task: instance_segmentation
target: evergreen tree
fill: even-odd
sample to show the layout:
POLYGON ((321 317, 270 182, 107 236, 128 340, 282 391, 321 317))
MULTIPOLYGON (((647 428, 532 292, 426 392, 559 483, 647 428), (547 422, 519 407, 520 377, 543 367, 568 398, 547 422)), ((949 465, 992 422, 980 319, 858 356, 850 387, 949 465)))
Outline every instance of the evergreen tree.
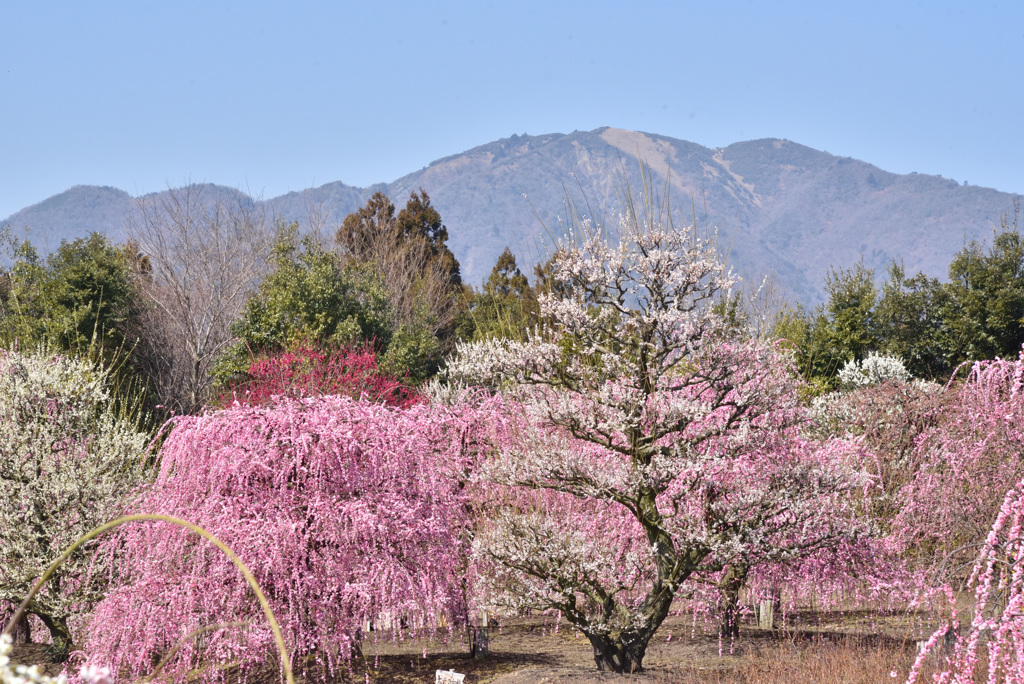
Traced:
POLYGON ((876 296, 874 273, 860 262, 849 269, 832 269, 826 276, 827 301, 808 314, 799 308, 782 315, 774 326, 775 336, 790 340, 797 348, 797 360, 806 380, 825 389, 834 389, 837 382, 836 373, 848 360, 860 360, 878 345, 873 312, 876 296))
POLYGON ((346 217, 335 237, 347 265, 372 265, 386 287, 392 314, 392 328, 398 345, 389 353, 397 354, 404 349, 399 365, 410 368, 413 377, 423 379, 435 374, 445 356, 453 350, 467 306, 462 286, 459 264, 447 245, 448 234, 439 214, 430 202, 429 196, 422 190, 411 194, 405 207, 396 213, 395 206, 384 193, 377 191, 364 206, 346 217))
POLYGON ((882 353, 901 358, 910 374, 919 378, 940 378, 946 376, 949 371, 940 342, 940 334, 942 323, 940 313, 947 294, 938 280, 919 273, 908 279, 902 265, 894 262, 887 268, 889 279, 882 285, 882 296, 875 309, 874 317, 882 353))
POLYGON ((382 192, 376 191, 364 206, 347 216, 336 233, 335 240, 344 253, 350 255, 351 258, 365 262, 374 260, 377 256, 376 245, 381 240, 390 241, 394 247, 395 207, 388 196, 382 192))
POLYGON ((97 354, 109 360, 118 352, 130 350, 134 342, 129 333, 138 312, 138 293, 134 284, 129 251, 115 246, 100 233, 92 233, 88 237, 62 242, 59 248, 45 260, 40 259, 35 249, 27 240, 13 243, 14 263, 4 279, 4 287, 0 289, 0 338, 4 347, 10 349, 15 343, 24 349, 45 345, 74 353, 97 354))
POLYGON ((394 333, 386 290, 372 266, 342 265, 338 257, 309 238, 298 241, 298 224, 281 227, 272 258, 273 269, 247 303, 241 318, 232 329, 239 340, 219 362, 216 374, 223 380, 242 372, 249 367, 252 354, 276 353, 303 343, 343 345, 360 345, 370 340, 378 350, 385 350, 391 342, 394 333))
POLYGON ((516 260, 510 249, 506 246, 492 270, 481 291, 473 296, 472 316, 475 326, 473 338, 480 340, 496 337, 505 337, 523 340, 529 327, 536 323, 539 308, 536 295, 517 265, 516 260))
POLYGON ((949 268, 949 282, 945 288, 947 295, 943 300, 940 313, 942 318, 941 340, 949 364, 954 366, 964 361, 1016 357, 1024 343, 1024 241, 1016 229, 1016 218, 1011 225, 1005 218, 986 254, 983 243, 971 242, 955 256, 949 268))
POLYGON ((426 263, 424 269, 433 268, 443 280, 449 282, 454 286, 461 285, 460 265, 447 245, 448 233, 437 210, 431 205, 429 197, 422 188, 417 192, 412 192, 406 205, 397 215, 395 222, 396 231, 400 242, 411 243, 421 243, 425 248, 426 263))

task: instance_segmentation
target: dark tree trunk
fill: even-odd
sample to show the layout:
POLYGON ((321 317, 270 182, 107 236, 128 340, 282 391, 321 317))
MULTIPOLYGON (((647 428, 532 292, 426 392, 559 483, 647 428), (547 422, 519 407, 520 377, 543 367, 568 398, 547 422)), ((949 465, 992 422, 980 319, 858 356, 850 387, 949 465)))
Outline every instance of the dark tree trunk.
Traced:
POLYGON ((601 619, 596 623, 573 608, 566 610, 564 606, 558 606, 569 621, 586 635, 593 648, 595 662, 599 670, 617 673, 637 673, 643 670, 642 662, 650 640, 668 615, 677 589, 703 561, 708 552, 701 548, 691 550, 681 558, 677 553, 672 538, 660 524, 661 517, 656 500, 657 493, 649 489, 639 500, 639 520, 649 541, 658 551, 655 559, 658 577, 642 602, 637 606, 629 608, 617 607, 613 596, 606 596, 600 609, 601 619), (628 616, 625 622, 630 628, 617 632, 605 631, 608 625, 618 622, 628 616))
POLYGON ((604 635, 587 635, 593 647, 595 662, 599 670, 617 673, 636 673, 642 671, 642 661, 645 654, 649 639, 636 636, 632 638, 624 637, 613 639, 604 635))
POLYGON ((358 660, 363 658, 363 653, 361 648, 364 638, 364 634, 361 627, 357 627, 353 633, 351 639, 351 643, 350 656, 352 660, 358 660))
POLYGON ((62 617, 53 617, 48 615, 38 614, 50 632, 51 643, 46 653, 52 662, 65 662, 72 649, 72 641, 66 618, 62 617))
POLYGON ((24 614, 15 625, 12 633, 13 643, 18 644, 28 644, 32 643, 31 635, 31 631, 28 619, 28 614, 24 614))
POLYGON ((726 571, 719 585, 721 597, 721 608, 722 612, 720 630, 722 637, 735 638, 739 636, 740 626, 739 594, 745 584, 748 568, 741 566, 730 566, 726 571))

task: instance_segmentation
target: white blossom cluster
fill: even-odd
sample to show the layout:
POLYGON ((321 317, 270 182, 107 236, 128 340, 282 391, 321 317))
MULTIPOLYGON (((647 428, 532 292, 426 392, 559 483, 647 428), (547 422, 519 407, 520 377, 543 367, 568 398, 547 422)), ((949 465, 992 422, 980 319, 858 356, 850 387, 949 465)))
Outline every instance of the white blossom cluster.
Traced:
POLYGON ((553 265, 554 293, 540 297, 542 323, 523 342, 497 339, 461 345, 446 369, 450 381, 496 389, 509 404, 510 424, 496 442, 498 456, 483 463, 476 473, 485 487, 497 483, 494 511, 475 539, 477 557, 485 560, 481 588, 495 600, 514 608, 556 608, 588 634, 626 630, 653 618, 658 601, 675 593, 691 574, 715 561, 709 572, 736 558, 776 561, 853 533, 842 525, 851 516, 837 510, 836 523, 816 523, 824 505, 838 506, 843 493, 863 484, 836 453, 819 457, 815 446, 787 442, 794 426, 806 421, 790 360, 766 341, 735 342, 713 305, 736 281, 693 230, 645 224, 628 215, 620 223, 618 244, 610 244, 586 224, 555 246, 553 265))
POLYGON ((905 383, 911 381, 914 377, 906 369, 901 358, 870 352, 861 362, 854 359, 847 361, 843 368, 839 370, 839 379, 844 389, 855 389, 863 387, 876 385, 889 381, 901 382, 905 383))
POLYGON ((424 384, 421 391, 430 403, 445 406, 453 406, 462 401, 467 392, 466 388, 462 383, 454 382, 447 382, 436 376, 424 384))
POLYGON ((541 316, 550 323, 534 330, 525 344, 501 339, 462 345, 448 367, 449 377, 478 383, 545 382, 554 374, 567 373, 595 386, 605 378, 661 376, 704 349, 724 327, 721 317, 712 311, 713 298, 728 291, 736 280, 717 260, 708 243, 695 235, 695 231, 646 226, 628 215, 621 218, 619 244, 610 246, 599 232, 584 222, 580 235, 572 232, 556 245, 553 278, 565 286, 566 297, 546 294, 540 296, 541 316), (623 348, 635 348, 638 354, 622 354, 623 348))
POLYGON ((876 428, 884 427, 887 416, 896 421, 900 420, 898 403, 889 404, 881 413, 866 414, 867 407, 859 400, 864 391, 868 392, 885 383, 890 383, 890 389, 899 392, 905 396, 928 395, 941 391, 942 386, 933 382, 914 378, 905 368, 899 358, 871 353, 861 362, 849 360, 839 372, 841 386, 839 390, 816 397, 811 403, 811 413, 814 420, 807 427, 807 433, 812 436, 821 437, 846 434, 857 435, 860 431, 850 428, 862 424, 866 418, 876 422, 876 428))
MULTIPOLYGON (((18 604, 50 563, 85 532, 120 514, 126 495, 141 482, 150 439, 113 401, 108 391, 109 373, 91 363, 40 352, 0 352, 0 599, 18 604)), ((30 607, 31 612, 61 621, 98 596, 85 580, 92 562, 89 553, 80 553, 68 560, 30 607)))
MULTIPOLYGON (((604 596, 614 597, 628 605, 636 592, 654 577, 651 573, 653 550, 637 545, 635 536, 621 534, 619 521, 608 520, 607 534, 597 535, 587 527, 601 524, 601 514, 578 501, 579 514, 569 517, 552 517, 549 513, 526 506, 519 510, 510 505, 496 513, 493 523, 482 529, 474 542, 474 553, 479 557, 495 561, 476 583, 477 592, 491 600, 491 605, 516 612, 562 604, 572 606, 585 613, 593 612, 604 596)), ((628 611, 618 611, 590 623, 593 632, 607 632, 627 628, 635 617, 628 611)))

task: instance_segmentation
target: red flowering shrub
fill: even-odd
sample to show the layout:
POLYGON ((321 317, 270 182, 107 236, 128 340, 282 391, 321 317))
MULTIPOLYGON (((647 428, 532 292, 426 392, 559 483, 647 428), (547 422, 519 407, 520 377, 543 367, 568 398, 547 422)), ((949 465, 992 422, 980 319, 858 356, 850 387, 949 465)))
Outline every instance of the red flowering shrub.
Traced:
POLYGON ((215 405, 226 406, 236 402, 247 405, 263 405, 278 396, 299 397, 321 395, 340 395, 405 408, 423 401, 416 391, 379 367, 373 347, 321 349, 304 342, 291 351, 280 352, 270 356, 254 359, 248 370, 248 379, 220 397, 215 405))

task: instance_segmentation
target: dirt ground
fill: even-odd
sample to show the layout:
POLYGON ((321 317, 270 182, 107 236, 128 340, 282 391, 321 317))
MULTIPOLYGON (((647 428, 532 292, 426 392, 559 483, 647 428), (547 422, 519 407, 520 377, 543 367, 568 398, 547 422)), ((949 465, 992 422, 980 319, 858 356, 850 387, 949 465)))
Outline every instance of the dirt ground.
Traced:
POLYGON ((866 650, 877 651, 881 648, 891 651, 894 659, 906 660, 905 652, 916 650, 916 630, 902 617, 880 621, 865 614, 847 614, 831 617, 817 616, 816 620, 805 619, 803 628, 771 631, 745 627, 736 642, 720 641, 712 625, 695 625, 691 616, 671 616, 652 640, 644 660, 644 672, 636 675, 618 675, 597 672, 590 643, 563 621, 555 631, 553 624, 540 618, 523 618, 504 621, 501 628, 489 630, 490 644, 488 658, 478 660, 470 659, 467 649, 426 647, 426 659, 421 652, 401 656, 394 652, 402 646, 380 644, 377 648, 378 660, 370 662, 372 647, 366 649, 371 681, 433 682, 435 671, 451 669, 466 674, 466 683, 517 684, 580 684, 594 682, 652 682, 747 681, 746 671, 766 653, 793 652, 827 643, 848 645, 853 641, 866 650))
MULTIPOLYGON (((912 660, 916 641, 930 629, 930 621, 902 616, 883 618, 871 613, 850 612, 843 614, 793 614, 784 629, 768 631, 744 625, 740 638, 733 643, 719 641, 713 625, 695 624, 691 615, 670 616, 652 640, 644 660, 645 672, 634 675, 614 675, 597 671, 589 642, 563 621, 556 626, 551 617, 508 618, 489 630, 489 652, 486 658, 471 658, 467 633, 459 633, 436 639, 392 640, 391 634, 370 634, 363 644, 363 658, 353 660, 350 671, 338 672, 329 680, 354 684, 393 682, 405 684, 434 682, 436 670, 453 670, 466 675, 465 684, 546 684, 698 682, 815 681, 815 677, 777 676, 769 672, 787 668, 832 644, 845 653, 843 662, 876 659, 877 681, 889 681, 889 668, 905 671, 912 660)), ((45 645, 16 646, 14 661, 44 663, 45 645)), ((276 671, 265 676, 246 678, 250 684, 279 682, 276 671)), ((323 681, 313 669, 299 679, 323 681)), ((46 665, 49 674, 58 674, 62 666, 46 665)), ((819 666, 834 669, 840 666, 826 664, 819 666)))

